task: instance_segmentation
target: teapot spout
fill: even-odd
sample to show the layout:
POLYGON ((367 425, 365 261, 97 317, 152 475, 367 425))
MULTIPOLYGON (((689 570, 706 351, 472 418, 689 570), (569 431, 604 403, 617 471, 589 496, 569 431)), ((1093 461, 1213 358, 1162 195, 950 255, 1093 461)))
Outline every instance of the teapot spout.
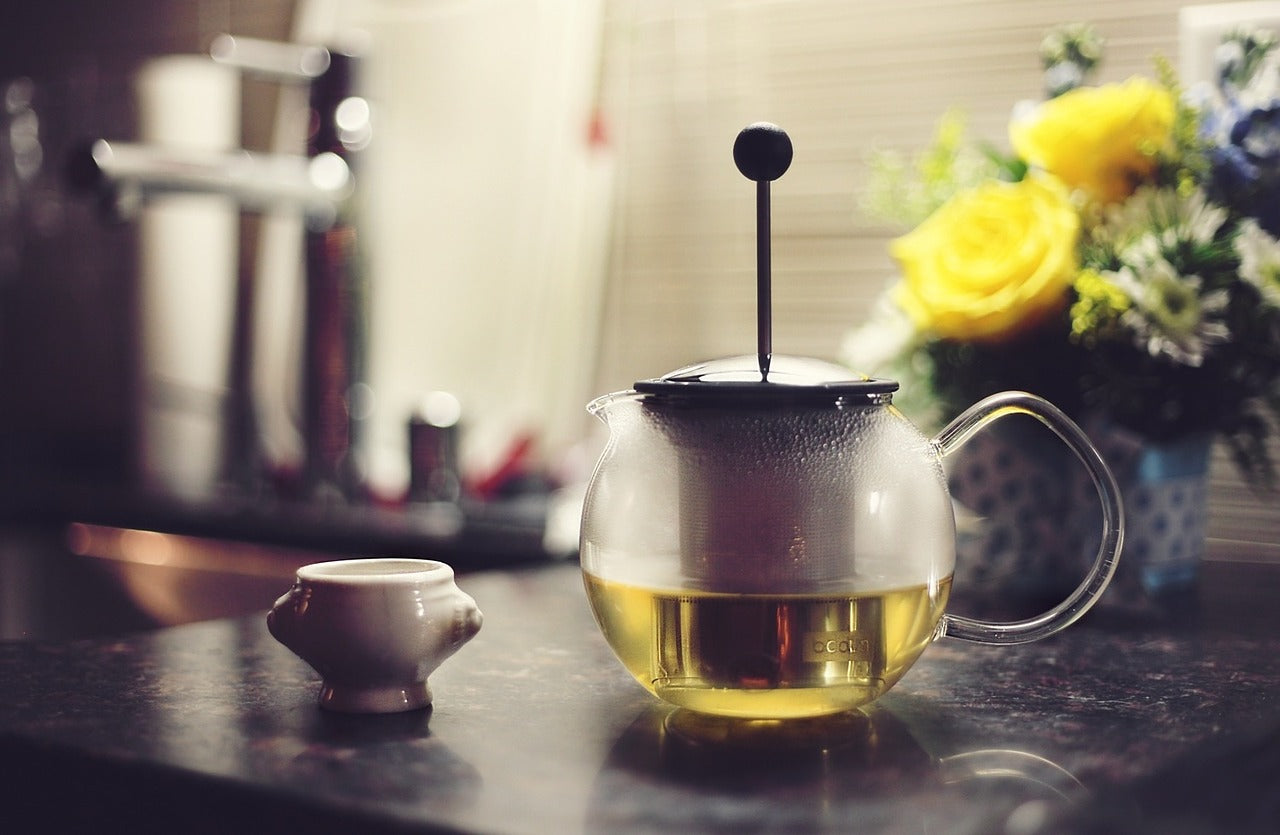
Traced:
POLYGON ((598 418, 607 425, 609 421, 609 412, 621 402, 631 402, 639 399, 641 395, 634 390, 626 390, 603 395, 589 402, 586 408, 588 413, 598 418))

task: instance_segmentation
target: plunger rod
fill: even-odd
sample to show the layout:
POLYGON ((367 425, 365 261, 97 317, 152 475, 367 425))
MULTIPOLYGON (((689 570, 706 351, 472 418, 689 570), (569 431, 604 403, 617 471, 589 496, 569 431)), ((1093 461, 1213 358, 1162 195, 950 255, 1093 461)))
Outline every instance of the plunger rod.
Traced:
POLYGON ((767 381, 772 356, 771 289, 771 251, 770 182, 766 180, 757 181, 757 312, 758 360, 762 381, 767 381))

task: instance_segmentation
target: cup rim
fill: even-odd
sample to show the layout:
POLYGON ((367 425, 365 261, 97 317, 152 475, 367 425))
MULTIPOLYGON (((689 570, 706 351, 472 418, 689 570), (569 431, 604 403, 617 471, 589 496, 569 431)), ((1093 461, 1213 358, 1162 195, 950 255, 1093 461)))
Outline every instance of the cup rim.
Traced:
POLYGON ((344 585, 389 585, 447 581, 453 577, 453 570, 448 564, 436 560, 401 557, 380 557, 376 558, 358 558, 323 561, 302 566, 297 569, 297 580, 310 583, 326 583, 344 585))

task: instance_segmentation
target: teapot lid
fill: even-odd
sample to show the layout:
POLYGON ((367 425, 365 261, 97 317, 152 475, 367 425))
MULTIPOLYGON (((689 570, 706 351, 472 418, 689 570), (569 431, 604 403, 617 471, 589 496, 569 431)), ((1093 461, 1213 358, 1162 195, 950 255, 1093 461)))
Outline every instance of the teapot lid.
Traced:
POLYGON ((854 373, 839 365, 811 358, 779 355, 773 356, 767 373, 761 371, 756 355, 742 355, 713 360, 683 367, 660 377, 636 382, 633 387, 638 393, 692 399, 707 403, 730 401, 758 404, 809 403, 839 403, 857 400, 874 403, 888 402, 899 387, 898 382, 854 373))

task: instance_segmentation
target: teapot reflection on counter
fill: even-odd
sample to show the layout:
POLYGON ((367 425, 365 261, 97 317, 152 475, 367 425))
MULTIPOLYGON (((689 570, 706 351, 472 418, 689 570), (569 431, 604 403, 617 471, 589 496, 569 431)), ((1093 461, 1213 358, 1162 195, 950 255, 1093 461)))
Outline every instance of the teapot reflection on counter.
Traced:
POLYGON ((740 171, 757 182, 759 353, 693 365, 593 401, 587 409, 607 424, 611 434, 586 491, 580 540, 581 563, 589 602, 604 636, 625 667, 649 691, 673 704, 707 714, 771 719, 835 714, 873 701, 895 684, 933 640, 945 636, 1000 645, 1037 640, 1068 626, 1088 611, 1111 579, 1122 542, 1121 500, 1113 476, 1082 431, 1053 405, 1031 394, 1005 391, 976 403, 932 439, 922 434, 891 404, 897 382, 851 375, 846 369, 816 360, 772 355, 769 308, 769 182, 784 173, 791 160, 790 139, 773 125, 757 124, 740 133, 733 152, 740 171), (955 519, 941 461, 987 424, 1010 414, 1031 415, 1053 430, 1086 466, 1101 499, 1103 535, 1094 563, 1076 591, 1041 616, 1010 623, 985 622, 945 613, 955 562, 955 519))

